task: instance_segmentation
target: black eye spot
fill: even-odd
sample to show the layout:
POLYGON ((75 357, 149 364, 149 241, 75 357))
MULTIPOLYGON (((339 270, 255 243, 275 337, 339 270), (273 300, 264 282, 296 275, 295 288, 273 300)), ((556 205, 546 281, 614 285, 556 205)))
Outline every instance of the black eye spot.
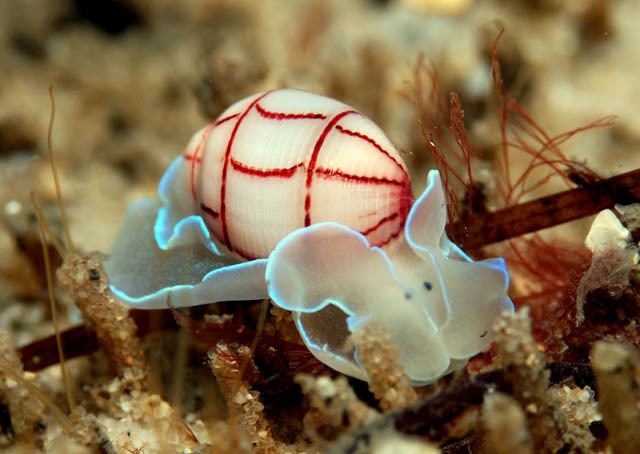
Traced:
POLYGON ((100 274, 98 270, 94 268, 93 268, 89 270, 89 276, 90 280, 99 280, 100 278, 100 274))
POLYGON ((407 300, 412 298, 412 296, 413 296, 411 292, 407 291, 404 296, 407 300))
POLYGON ((431 283, 427 281, 426 280, 423 284, 425 289, 428 291, 431 291, 433 287, 431 283))
POLYGON ((488 333, 488 331, 484 331, 480 336, 482 338, 484 338, 488 333))

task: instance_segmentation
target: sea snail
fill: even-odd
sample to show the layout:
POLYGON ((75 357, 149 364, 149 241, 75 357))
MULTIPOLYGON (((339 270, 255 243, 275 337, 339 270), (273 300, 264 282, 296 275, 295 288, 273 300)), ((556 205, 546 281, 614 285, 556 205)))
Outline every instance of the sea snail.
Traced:
POLYGON ((429 171, 427 188, 414 200, 405 163, 384 133, 371 120, 339 101, 299 90, 281 89, 251 96, 230 106, 218 120, 196 133, 181 156, 174 160, 159 184, 159 199, 132 204, 106 264, 112 290, 125 302, 137 308, 166 308, 169 292, 173 306, 182 307, 217 302, 271 298, 276 305, 293 312, 295 323, 309 349, 320 361, 343 373, 366 380, 367 375, 348 336, 368 323, 379 323, 387 329, 400 352, 399 361, 414 384, 425 384, 460 366, 490 344, 493 319, 502 311, 514 309, 507 293, 509 279, 503 259, 497 258, 475 262, 445 236, 446 202, 438 171, 429 171))

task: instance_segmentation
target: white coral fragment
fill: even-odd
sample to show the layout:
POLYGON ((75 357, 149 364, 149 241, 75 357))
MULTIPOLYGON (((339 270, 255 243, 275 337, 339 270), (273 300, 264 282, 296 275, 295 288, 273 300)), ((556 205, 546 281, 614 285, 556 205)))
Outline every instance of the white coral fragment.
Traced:
POLYGON ((624 249, 631 236, 629 230, 624 227, 620 221, 611 210, 607 209, 602 211, 596 216, 586 237, 585 242, 585 246, 595 255, 599 254, 611 249, 624 249))

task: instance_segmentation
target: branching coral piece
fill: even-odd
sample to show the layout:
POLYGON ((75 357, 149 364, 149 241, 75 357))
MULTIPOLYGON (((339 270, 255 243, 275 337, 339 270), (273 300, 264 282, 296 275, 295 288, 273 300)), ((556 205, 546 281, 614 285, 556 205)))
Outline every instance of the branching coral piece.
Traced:
POLYGON ((136 332, 136 324, 130 316, 128 308, 115 299, 109 288, 107 279, 102 264, 102 260, 98 255, 86 256, 81 256, 70 254, 65 260, 62 267, 58 271, 58 277, 62 285, 69 289, 74 297, 78 307, 89 321, 114 370, 119 377, 124 376, 126 369, 143 370, 144 374, 134 373, 133 375, 141 378, 134 385, 141 390, 146 388, 148 366, 136 332))
POLYGON ((385 411, 389 411, 404 408, 417 402, 417 396, 407 376, 398 363, 399 353, 394 345, 388 332, 381 326, 372 323, 362 328, 355 336, 354 342, 358 348, 360 360, 365 368, 370 382, 369 387, 372 392, 380 401, 381 408, 385 411))
POLYGON ((609 434, 608 441, 614 452, 623 453, 640 452, 640 407, 640 360, 637 352, 619 344, 601 341, 595 344, 592 354, 592 365, 596 375, 599 393, 599 407, 609 434))
POLYGON ((497 393, 486 395, 482 411, 482 418, 483 424, 487 431, 487 452, 497 454, 534 454, 533 442, 527 428, 527 420, 524 412, 516 400, 505 394, 497 393))
POLYGON ((302 387, 302 392, 308 396, 311 409, 305 417, 305 427, 309 436, 321 443, 324 438, 320 432, 325 432, 327 427, 331 428, 331 437, 341 432, 357 429, 373 421, 378 413, 357 398, 344 376, 340 376, 335 380, 327 376, 316 377, 308 374, 298 374, 294 380, 302 387))
POLYGON ((346 438, 341 438, 335 443, 331 445, 324 451, 328 454, 341 454, 345 453, 362 454, 374 453, 377 454, 393 454, 397 453, 416 454, 438 454, 442 452, 434 445, 416 437, 409 437, 390 428, 380 428, 380 430, 370 432, 367 437, 363 437, 353 440, 353 444, 348 444, 346 438))
POLYGON ((561 408, 570 422, 584 427, 586 431, 592 423, 602 421, 602 416, 598 409, 598 404, 595 399, 595 393, 590 386, 579 387, 574 385, 560 384, 552 386, 551 390, 559 399, 561 404, 561 408))
MULTIPOLYGON (((76 418, 79 429, 84 431, 85 437, 92 439, 93 443, 103 447, 106 452, 191 452, 202 447, 203 442, 197 438, 189 426, 179 418, 175 409, 158 395, 134 388, 143 378, 134 376, 134 370, 128 368, 122 377, 117 377, 101 386, 89 387, 95 413, 79 412, 76 418)), ((137 373, 145 373, 139 369, 137 373)))
MULTIPOLYGON (((230 442, 233 449, 229 452, 255 452, 262 453, 283 452, 285 445, 273 438, 270 429, 270 425, 264 414, 264 407, 260 400, 260 393, 250 390, 247 383, 242 381, 239 376, 240 371, 243 367, 242 360, 247 360, 251 353, 249 347, 240 347, 242 355, 224 354, 230 347, 224 344, 219 344, 216 349, 209 352, 209 363, 228 406, 230 431, 230 442), (232 428, 240 428, 250 443, 250 446, 243 440, 239 431, 232 428)), ((247 369, 251 370, 255 367, 252 361, 249 361, 247 369)))
POLYGON ((497 321, 495 327, 498 350, 503 360, 505 377, 512 387, 512 394, 524 409, 527 420, 527 427, 532 436, 536 452, 555 452, 567 444, 574 446, 579 452, 587 450, 593 441, 593 436, 584 428, 570 423, 560 408, 560 403, 555 395, 549 392, 550 379, 544 356, 538 349, 531 334, 531 324, 527 309, 523 309, 515 314, 504 313, 497 321))

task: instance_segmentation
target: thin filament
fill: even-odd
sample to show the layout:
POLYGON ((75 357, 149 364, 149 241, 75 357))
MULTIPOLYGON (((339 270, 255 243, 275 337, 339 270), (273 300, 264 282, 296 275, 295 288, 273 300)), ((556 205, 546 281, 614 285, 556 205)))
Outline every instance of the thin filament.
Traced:
POLYGON ((36 202, 35 194, 31 192, 31 198, 37 217, 40 230, 40 237, 45 265, 48 293, 51 309, 52 318, 56 339, 57 347, 59 355, 61 371, 66 393, 67 401, 70 412, 74 408, 76 404, 69 375, 64 354, 62 341, 60 334, 59 323, 57 315, 57 306, 53 289, 53 283, 52 270, 49 253, 47 246, 45 230, 43 226, 44 224, 44 218, 40 209, 36 202))
POLYGON ((65 257, 67 253, 64 247, 53 233, 51 228, 46 220, 43 213, 44 213, 41 205, 33 192, 32 192, 31 198, 33 207, 38 217, 38 212, 42 221, 40 225, 44 228, 46 235, 48 239, 53 245, 60 257, 65 257))
POLYGON ((52 138, 52 134, 55 117, 55 100, 52 85, 49 88, 49 93, 51 104, 51 111, 47 139, 48 155, 51 168, 54 179, 57 200, 60 212, 64 235, 66 249, 72 252, 75 252, 70 233, 65 208, 63 201, 61 186, 56 166, 53 159, 52 138))
POLYGON ((258 321, 254 338, 252 340, 250 347, 251 356, 244 358, 243 362, 240 368, 238 375, 239 380, 242 380, 250 361, 254 354, 259 342, 263 332, 266 321, 269 305, 269 300, 265 299, 262 303, 258 321))

